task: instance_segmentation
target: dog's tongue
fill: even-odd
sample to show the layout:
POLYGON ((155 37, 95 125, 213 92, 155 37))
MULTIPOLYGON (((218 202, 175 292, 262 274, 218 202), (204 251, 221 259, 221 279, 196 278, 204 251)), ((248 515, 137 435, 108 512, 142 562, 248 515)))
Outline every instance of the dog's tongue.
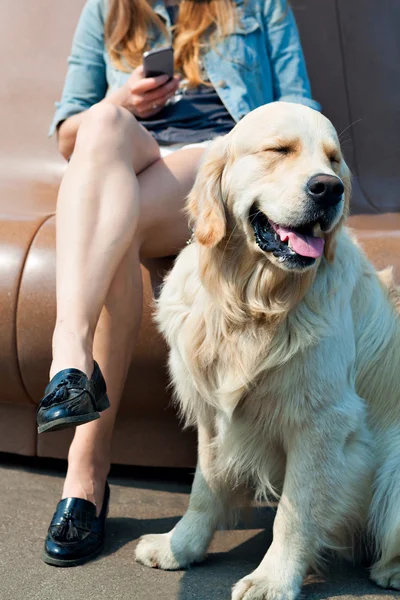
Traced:
POLYGON ((298 254, 302 256, 316 258, 320 257, 322 254, 325 242, 323 239, 310 235, 305 235, 295 231, 295 230, 278 225, 274 223, 271 223, 281 240, 285 242, 289 240, 291 248, 298 254))

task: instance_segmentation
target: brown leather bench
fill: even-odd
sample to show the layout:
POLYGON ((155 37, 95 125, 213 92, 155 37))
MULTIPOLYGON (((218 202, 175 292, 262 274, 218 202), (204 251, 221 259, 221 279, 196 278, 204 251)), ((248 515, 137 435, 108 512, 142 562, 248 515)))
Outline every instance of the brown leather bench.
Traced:
MULTIPOLYGON (((65 457, 71 433, 63 432, 36 437, 35 410, 47 380, 51 346, 51 334, 55 316, 55 293, 54 214, 57 189, 65 164, 57 152, 54 141, 45 139, 55 100, 60 96, 72 34, 84 0, 38 0, 0 4, 0 48, 3 55, 0 92, 0 387, 0 451, 51 457, 65 457)), ((378 268, 394 263, 400 278, 400 172, 399 168, 400 100, 400 67, 396 52, 400 18, 397 0, 376 4, 375 0, 293 0, 293 5, 300 29, 315 97, 343 136, 346 157, 356 177, 351 222, 368 254, 378 268)), ((195 458, 194 434, 181 431, 166 390, 166 350, 151 321, 149 306, 153 291, 169 261, 159 260, 143 266, 145 301, 143 323, 131 367, 116 428, 113 452, 113 462, 139 465, 192 466, 195 458)))

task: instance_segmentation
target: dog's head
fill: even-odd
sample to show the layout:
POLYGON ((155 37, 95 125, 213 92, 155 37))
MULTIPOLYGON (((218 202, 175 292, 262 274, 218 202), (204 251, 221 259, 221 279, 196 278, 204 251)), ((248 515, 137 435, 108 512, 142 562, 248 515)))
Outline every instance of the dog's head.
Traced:
POLYGON ((329 120, 310 108, 297 104, 277 102, 256 109, 239 122, 229 134, 213 142, 204 159, 188 201, 188 210, 194 224, 196 238, 201 245, 211 248, 217 246, 234 231, 241 232, 252 252, 262 253, 272 264, 281 269, 300 272, 318 265, 320 257, 324 254, 328 261, 334 260, 335 235, 348 210, 351 186, 350 173, 342 155, 337 134, 329 120))

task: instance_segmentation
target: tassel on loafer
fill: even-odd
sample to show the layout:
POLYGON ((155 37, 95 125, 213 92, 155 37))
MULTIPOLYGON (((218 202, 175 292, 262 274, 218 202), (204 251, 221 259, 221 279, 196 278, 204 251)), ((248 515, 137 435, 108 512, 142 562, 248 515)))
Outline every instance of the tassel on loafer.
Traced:
POLYGON ((44 396, 40 402, 37 413, 38 432, 53 431, 81 425, 99 418, 101 412, 107 409, 110 405, 106 390, 106 384, 98 364, 94 361, 94 370, 90 379, 80 370, 71 368, 60 371, 54 376, 46 388, 44 396))
POLYGON ((83 499, 75 498, 68 498, 61 500, 58 504, 49 528, 44 548, 43 559, 47 564, 60 567, 70 567, 80 565, 96 557, 101 551, 104 545, 104 539, 105 523, 108 511, 110 494, 108 483, 106 482, 104 498, 102 508, 98 518, 96 514, 96 508, 93 503, 83 499))

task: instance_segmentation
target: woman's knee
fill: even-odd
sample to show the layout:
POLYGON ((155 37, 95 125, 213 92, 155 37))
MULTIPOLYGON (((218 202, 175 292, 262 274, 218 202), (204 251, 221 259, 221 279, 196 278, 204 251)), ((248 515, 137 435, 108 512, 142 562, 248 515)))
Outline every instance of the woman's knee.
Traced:
POLYGON ((149 133, 144 129, 130 112, 122 107, 104 103, 100 103, 90 108, 86 113, 79 129, 76 142, 75 151, 91 156, 96 163, 107 161, 114 157, 129 162, 137 173, 144 169, 160 157, 158 145, 149 133))
POLYGON ((139 127, 135 117, 124 108, 110 104, 100 103, 90 108, 86 113, 79 129, 77 137, 75 151, 83 151, 87 153, 95 152, 99 159, 103 154, 107 155, 126 146, 127 152, 135 134, 135 127, 139 127))

